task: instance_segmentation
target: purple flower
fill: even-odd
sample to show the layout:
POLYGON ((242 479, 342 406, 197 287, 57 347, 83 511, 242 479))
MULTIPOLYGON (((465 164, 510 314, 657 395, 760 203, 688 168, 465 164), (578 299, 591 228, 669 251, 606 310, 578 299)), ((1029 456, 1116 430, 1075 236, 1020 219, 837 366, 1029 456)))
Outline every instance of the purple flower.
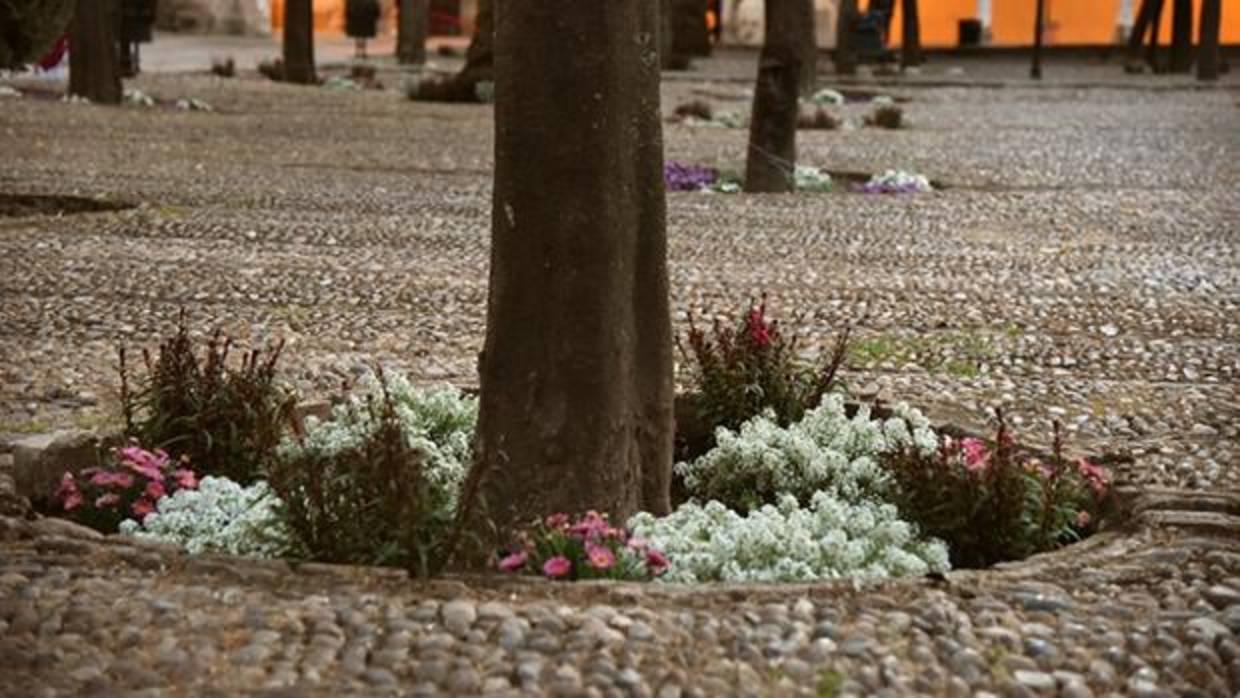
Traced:
POLYGON ((671 191, 698 191, 717 182, 719 176, 717 170, 704 166, 673 161, 667 161, 664 167, 664 176, 667 189, 671 191))

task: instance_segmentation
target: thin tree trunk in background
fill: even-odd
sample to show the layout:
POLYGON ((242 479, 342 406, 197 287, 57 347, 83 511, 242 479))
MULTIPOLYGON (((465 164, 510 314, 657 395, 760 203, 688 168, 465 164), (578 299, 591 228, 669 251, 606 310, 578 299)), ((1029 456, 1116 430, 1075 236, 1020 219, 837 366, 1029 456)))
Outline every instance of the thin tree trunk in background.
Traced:
POLYGON ((818 49, 815 29, 814 0, 801 0, 798 7, 800 18, 795 27, 798 42, 802 52, 802 61, 800 75, 800 94, 806 96, 812 95, 816 88, 818 49))
POLYGON ((312 0, 286 0, 283 33, 283 50, 284 80, 295 84, 311 84, 317 83, 314 54, 313 9, 312 0))
POLYGON ((1127 66, 1130 71, 1140 70, 1139 63, 1141 59, 1141 49, 1144 44, 1144 38, 1153 19, 1153 0, 1142 0, 1128 38, 1126 58, 1127 66))
POLYGON ((837 27, 836 45, 834 53, 834 61, 836 73, 843 75, 852 75, 856 73, 857 61, 852 39, 852 25, 858 13, 857 0, 840 0, 837 27))
POLYGON ((102 104, 119 104, 123 95, 119 61, 118 33, 120 20, 119 0, 78 0, 70 29, 70 62, 69 93, 102 104))
POLYGON ((426 63, 426 43, 429 26, 429 0, 399 0, 399 7, 397 47, 397 59, 400 64, 411 65, 420 65, 426 63))
POLYGON ((702 0, 670 0, 676 4, 673 25, 673 49, 676 54, 687 56, 709 56, 712 48, 706 20, 706 3, 702 0))
POLYGON ((1034 43, 1032 56, 1031 79, 1042 79, 1042 52, 1044 40, 1044 27, 1045 23, 1044 6, 1044 0, 1037 0, 1035 10, 1034 43))
POLYGON ((1197 76, 1199 80, 1217 80, 1219 76, 1219 39, 1221 20, 1221 0, 1203 0, 1201 11, 1200 32, 1198 44, 1197 69, 1197 76))
POLYGON ((803 0, 766 0, 764 8, 765 20, 764 44, 760 55, 757 82, 755 87, 746 164, 744 190, 748 192, 788 192, 794 189, 793 171, 796 159, 795 137, 801 72, 804 53, 800 44, 796 23, 801 21, 803 0))
POLYGON ((471 90, 478 81, 493 81, 495 22, 495 0, 479 0, 474 32, 466 53, 466 64, 458 75, 458 79, 468 83, 471 90))
POLYGON ((1155 73, 1161 70, 1158 59, 1158 45, 1165 4, 1164 0, 1152 0, 1151 21, 1151 25, 1150 34, 1145 56, 1146 62, 1155 73))
POLYGON ((902 22, 902 30, 901 65, 904 67, 921 65, 923 61, 920 42, 920 27, 917 0, 902 0, 903 17, 902 22))
POLYGON ((1173 73, 1187 73, 1191 69, 1192 61, 1193 5, 1191 0, 1174 0, 1172 20, 1172 42, 1168 70, 1173 73))
POLYGON ((639 509, 668 512, 673 430, 672 341, 667 273, 656 7, 654 3, 540 0, 499 4, 495 26, 495 155, 491 258, 485 346, 479 361, 481 393, 475 464, 462 494, 462 522, 475 534, 455 560, 475 565, 494 552, 494 535, 553 512, 607 511, 619 523, 639 509))

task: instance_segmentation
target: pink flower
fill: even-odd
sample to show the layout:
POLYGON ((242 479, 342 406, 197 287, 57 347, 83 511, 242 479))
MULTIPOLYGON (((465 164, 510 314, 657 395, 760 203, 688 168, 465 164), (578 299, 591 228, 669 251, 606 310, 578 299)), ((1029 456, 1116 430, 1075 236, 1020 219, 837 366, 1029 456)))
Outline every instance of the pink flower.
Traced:
POLYGON ((114 493, 108 493, 103 495, 102 495, 95 500, 94 505, 97 509, 114 508, 120 501, 120 496, 114 493))
POLYGON ((569 559, 561 555, 557 555, 548 559, 543 566, 543 573, 549 578, 556 579, 565 577, 571 572, 572 564, 569 559))
POLYGON ((567 514, 561 513, 557 513, 548 516, 545 518, 544 523, 547 528, 554 529, 560 529, 567 528, 569 523, 569 518, 567 514))
POLYGON ((747 322, 747 328, 749 332, 751 340, 757 347, 761 348, 765 347, 771 343, 771 337, 769 325, 765 322, 763 306, 751 309, 747 322))
POLYGON ((670 565, 669 559, 660 551, 651 547, 646 552, 646 564, 651 573, 657 576, 667 570, 670 565))
POLYGON ((1081 457, 1077 464, 1079 473, 1096 496, 1100 496, 1105 492, 1109 478, 1107 471, 1101 467, 1093 464, 1081 457))
POLYGON ((194 472, 189 469, 182 468, 175 470, 172 474, 178 488, 183 489, 197 489, 198 485, 198 481, 194 472))
POLYGON ((1090 525, 1092 518, 1088 511, 1082 510, 1077 513, 1075 520, 1075 524, 1078 529, 1085 529, 1090 525))
POLYGON ((168 454, 162 450, 157 450, 153 453, 136 446, 130 446, 119 450, 118 454, 122 464, 150 480, 162 482, 164 478, 164 469, 168 466, 169 460, 168 454))
POLYGON ((156 510, 152 501, 145 497, 141 497, 131 505, 131 512, 141 521, 147 515, 156 510))
POLYGON ((967 470, 974 473, 978 473, 984 471, 989 463, 991 455, 986 446, 980 439, 974 438, 966 438, 961 440, 961 448, 964 454, 965 466, 967 470))
POLYGON ((608 536, 609 532, 613 530, 609 525, 605 516, 595 511, 589 511, 578 521, 569 528, 568 534, 581 540, 592 541, 608 536))
POLYGON ((520 551, 506 556, 501 559, 498 564, 499 569, 506 572, 514 572, 525 566, 528 557, 526 552, 520 551))
POLYGON ((587 545, 587 558, 590 566, 597 570, 604 571, 613 567, 616 562, 615 556, 611 549, 605 546, 591 545, 587 545))
POLYGON ((144 491, 144 496, 153 501, 157 501, 166 495, 166 491, 163 484, 161 482, 153 481, 148 483, 144 491))
POLYGON ((133 485, 133 478, 129 473, 98 470, 91 475, 90 483, 98 487, 108 487, 115 486, 121 489, 127 489, 133 485))
POLYGON ((82 504, 84 500, 78 488, 73 474, 69 472, 65 472, 62 477, 54 496, 60 501, 62 506, 65 511, 70 511, 76 508, 82 504))

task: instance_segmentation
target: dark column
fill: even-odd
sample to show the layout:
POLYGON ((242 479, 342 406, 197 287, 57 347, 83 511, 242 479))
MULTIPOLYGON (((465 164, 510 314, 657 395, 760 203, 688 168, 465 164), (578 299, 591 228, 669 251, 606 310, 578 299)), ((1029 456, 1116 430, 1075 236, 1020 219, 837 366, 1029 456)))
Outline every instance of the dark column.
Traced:
POLYGON ((1221 0, 1203 0, 1197 63, 1197 76, 1199 80, 1217 80, 1219 75, 1219 39, 1221 19, 1221 0))

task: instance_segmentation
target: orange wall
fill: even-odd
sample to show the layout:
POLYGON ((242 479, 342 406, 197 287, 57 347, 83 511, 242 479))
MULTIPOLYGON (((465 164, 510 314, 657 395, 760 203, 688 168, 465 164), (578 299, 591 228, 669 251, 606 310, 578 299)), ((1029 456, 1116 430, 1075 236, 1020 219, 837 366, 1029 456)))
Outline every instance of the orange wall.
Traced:
MULTIPOLYGON (((1110 44, 1115 41, 1120 0, 1044 0, 1048 20, 1045 38, 1048 45, 1110 44)), ((976 0, 920 0, 918 4, 921 28, 921 43, 928 47, 949 47, 957 45, 958 20, 976 18, 976 0)), ((991 34, 992 44, 998 46, 1032 45, 1036 0, 992 0, 991 34)), ((1240 5, 1224 1, 1220 42, 1230 44, 1240 43, 1240 5)), ((1159 39, 1165 43, 1170 41, 1172 1, 1167 0, 1159 39)), ((901 37, 902 3, 898 2, 892 29, 892 44, 899 45, 901 37)), ((1194 38, 1199 20, 1201 0, 1194 0, 1194 38)), ((1133 0, 1135 14, 1139 0, 1133 0)))

